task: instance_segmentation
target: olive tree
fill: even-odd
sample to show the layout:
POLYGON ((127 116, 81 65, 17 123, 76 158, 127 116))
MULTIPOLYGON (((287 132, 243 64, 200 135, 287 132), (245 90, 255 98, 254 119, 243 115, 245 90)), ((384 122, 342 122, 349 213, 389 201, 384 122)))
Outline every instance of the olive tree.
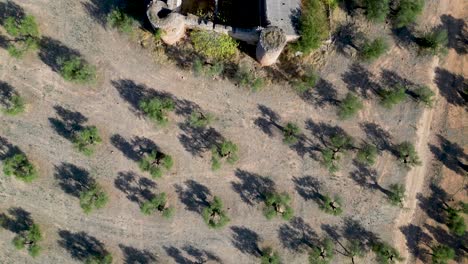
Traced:
POLYGON ((102 208, 107 204, 108 200, 108 195, 100 185, 96 183, 94 183, 89 186, 84 186, 83 190, 80 193, 80 206, 86 214, 87 214, 94 210, 94 209, 98 209, 102 208))
POLYGON ((62 77, 67 81, 73 82, 79 84, 87 84, 91 83, 95 81, 97 77, 96 72, 96 68, 88 63, 83 59, 77 56, 72 56, 74 57, 66 58, 61 57, 57 61, 60 67, 59 72, 62 77))
POLYGON ((25 154, 20 153, 13 156, 5 159, 3 166, 3 172, 8 176, 14 176, 19 179, 26 182, 30 182, 36 178, 37 178, 37 172, 34 166, 27 158, 25 154))
POLYGON ((25 105, 24 100, 19 94, 15 94, 10 97, 8 101, 8 103, 3 110, 4 113, 8 115, 12 115, 13 116, 18 114, 24 112, 25 108, 25 105))
POLYGON ((334 216, 340 215, 343 211, 342 204, 342 198, 336 195, 332 198, 331 197, 327 195, 322 195, 321 200, 320 209, 329 214, 336 215, 334 216))
POLYGON ((400 143, 396 148, 398 158, 402 163, 405 167, 409 168, 417 165, 421 165, 421 162, 413 144, 407 141, 400 143))
POLYGON ((403 202, 405 197, 405 189, 404 185, 400 184, 393 184, 389 186, 389 191, 388 198, 391 204, 397 206, 403 206, 403 202))
POLYGON ((280 216, 286 220, 290 220, 293 216, 294 213, 292 208, 290 205, 291 200, 290 196, 286 193, 279 193, 273 192, 266 195, 265 203, 264 214, 267 219, 271 219, 276 216, 280 216))
POLYGON ((376 146, 372 144, 364 143, 358 150, 356 157, 356 159, 359 163, 367 165, 374 165, 377 157, 378 151, 376 146))
POLYGON ((102 142, 102 140, 100 136, 96 127, 94 126, 89 126, 77 131, 73 134, 73 136, 72 141, 76 149, 88 156, 92 155, 94 151, 94 147, 100 143, 102 142))
POLYGON ((389 0, 363 0, 363 4, 365 9, 366 9, 366 16, 370 21, 377 22, 384 22, 390 10, 389 5, 389 0))
POLYGON ((330 138, 330 142, 327 144, 326 148, 322 150, 322 164, 332 173, 336 172, 340 169, 338 163, 341 159, 340 154, 353 147, 353 140, 350 136, 343 133, 337 133, 330 138))
POLYGON ((309 254, 309 263, 312 264, 326 264, 330 263, 334 256, 334 245, 331 239, 327 238, 325 238, 317 245, 313 246, 312 249, 309 254))
POLYGON ((271 248, 269 247, 262 249, 261 256, 261 264, 279 264, 281 263, 281 259, 279 253, 271 248))
POLYGON ((424 7, 425 1, 426 0, 400 0, 396 16, 395 17, 395 24, 397 28, 400 28, 408 25, 416 21, 417 18, 421 13, 424 7))
POLYGON ((293 144, 297 143, 299 134, 300 134, 300 129, 296 124, 289 122, 282 128, 283 136, 283 142, 286 144, 293 144))
POLYGON ((421 86, 417 88, 412 92, 415 94, 417 100, 422 103, 426 106, 431 107, 433 106, 435 93, 428 87, 426 86, 421 86))
POLYGON ((160 125, 164 125, 168 123, 168 119, 167 112, 173 111, 175 108, 175 104, 173 100, 169 98, 162 98, 156 97, 151 99, 145 99, 140 101, 139 104, 140 109, 153 121, 160 125))
POLYGON ((238 154, 238 148, 236 144, 235 144, 231 141, 225 140, 219 144, 215 144, 212 148, 212 170, 216 170, 220 169, 221 165, 221 162, 224 160, 230 164, 233 164, 239 159, 238 154))
POLYGON ((445 54, 447 51, 447 46, 449 42, 448 37, 448 31, 445 29, 436 29, 426 33, 420 38, 416 41, 421 49, 421 53, 426 54, 432 55, 445 54))
POLYGON ((207 225, 211 228, 220 228, 226 225, 230 220, 226 212, 223 208, 223 204, 220 198, 216 196, 215 196, 212 202, 208 206, 203 209, 202 214, 203 218, 207 225))
POLYGON ((399 85, 395 87, 390 89, 381 89, 377 92, 380 97, 380 101, 381 105, 385 107, 390 109, 396 105, 402 102, 407 98, 406 91, 405 87, 399 85))
POLYGON ((13 57, 17 58, 21 58, 28 51, 37 49, 39 45, 39 41, 40 37, 39 29, 34 17, 30 15, 26 15, 25 17, 20 19, 13 17, 7 17, 3 25, 6 31, 12 38, 7 47, 8 53, 13 57))
POLYGON ((211 124, 214 118, 212 114, 208 113, 205 113, 201 111, 193 111, 189 117, 188 120, 189 125, 196 128, 202 128, 206 127, 211 124))
POLYGON ((85 260, 85 264, 112 264, 113 260, 113 258, 111 254, 109 253, 101 253, 101 254, 90 256, 85 260))
POLYGON ((154 213, 155 211, 159 211, 162 215, 163 217, 167 218, 171 218, 173 215, 174 211, 174 207, 169 206, 166 193, 165 194, 164 192, 157 195, 151 199, 145 202, 141 205, 141 209, 142 213, 146 215, 150 215, 154 213))
POLYGON ((447 214, 446 219, 446 223, 451 233, 452 233, 458 236, 462 236, 465 234, 466 230, 466 225, 464 219, 464 217, 459 213, 464 212, 460 209, 457 209, 446 204, 445 205, 444 211, 445 210, 447 214))
POLYGON ((431 252, 432 258, 432 263, 437 264, 446 264, 451 260, 455 258, 455 253, 454 249, 446 245, 442 244, 441 244, 432 248, 432 254, 431 252))
POLYGON ((366 40, 363 45, 360 51, 360 56, 362 60, 370 62, 371 61, 375 60, 387 52, 388 48, 389 48, 387 42, 382 38, 377 38, 373 40, 366 40))
POLYGON ((348 93, 344 99, 339 103, 338 108, 338 116, 342 119, 348 119, 352 117, 359 111, 363 108, 362 100, 358 99, 360 98, 352 93, 348 93))
POLYGON ((41 248, 38 243, 42 240, 42 235, 39 227, 37 224, 33 224, 26 230, 21 232, 16 236, 14 237, 13 241, 12 241, 16 249, 22 249, 26 248, 31 256, 34 257, 38 256, 40 254, 41 248))
POLYGON ((376 255, 376 260, 377 258, 378 263, 385 264, 389 264, 396 263, 403 260, 403 259, 398 251, 394 248, 388 244, 384 242, 376 242, 372 247, 372 249, 376 255))
POLYGON ((157 150, 154 150, 150 153, 145 154, 139 162, 139 166, 142 171, 146 171, 150 173, 153 178, 158 178, 162 177, 164 171, 167 171, 171 169, 173 165, 173 160, 171 156, 163 153, 157 150))

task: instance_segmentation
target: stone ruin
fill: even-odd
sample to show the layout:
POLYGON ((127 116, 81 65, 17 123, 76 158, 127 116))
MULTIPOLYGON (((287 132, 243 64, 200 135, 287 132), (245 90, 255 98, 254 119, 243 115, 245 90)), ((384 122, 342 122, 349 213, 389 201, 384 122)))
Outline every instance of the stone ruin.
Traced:
MULTIPOLYGON (((149 20, 153 27, 162 31, 161 40, 170 46, 175 44, 184 37, 186 29, 193 29, 213 31, 217 33, 230 35, 233 38, 251 44, 257 44, 256 57, 259 63, 263 66, 268 66, 275 63, 288 42, 297 40, 299 37, 292 25, 292 14, 299 9, 300 0, 258 0, 261 1, 266 1, 265 12, 266 19, 268 22, 266 26, 258 26, 250 28, 244 28, 220 24, 199 17, 189 13, 185 16, 180 12, 181 0, 168 0, 164 2, 160 0, 155 0, 148 5, 147 14, 149 20)), ((222 0, 216 0, 216 4, 222 0)))

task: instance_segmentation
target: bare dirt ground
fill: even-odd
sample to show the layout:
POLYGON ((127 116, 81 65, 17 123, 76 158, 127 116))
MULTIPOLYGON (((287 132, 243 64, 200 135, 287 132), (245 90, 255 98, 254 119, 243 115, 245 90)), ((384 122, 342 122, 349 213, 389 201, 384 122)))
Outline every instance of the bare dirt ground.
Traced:
MULTIPOLYGON (((172 65, 155 64, 148 51, 141 48, 131 38, 104 27, 99 19, 99 1, 70 1, 24 0, 14 2, 36 17, 43 36, 47 37, 49 49, 44 49, 21 60, 10 58, 5 50, 0 49, 0 80, 8 83, 27 99, 27 112, 17 117, 0 116, 0 136, 26 153, 39 169, 40 178, 31 184, 25 184, 12 178, 0 176, 0 213, 15 207, 23 208, 44 229, 43 254, 34 260, 26 252, 15 250, 11 243, 14 233, 0 230, 0 263, 80 263, 89 251, 104 248, 112 253, 117 263, 258 263, 258 247, 271 246, 279 250, 285 263, 306 263, 308 245, 324 235, 334 236, 342 242, 357 238, 367 241, 377 236, 405 251, 403 238, 392 231, 411 222, 416 206, 416 193, 421 189, 428 162, 427 140, 431 137, 431 120, 440 107, 428 110, 410 100, 389 111, 379 106, 371 89, 407 80, 437 88, 432 83, 436 62, 395 45, 387 55, 370 65, 360 65, 337 53, 330 57, 321 70, 322 79, 318 89, 305 98, 300 98, 286 86, 272 85, 257 93, 250 93, 226 81, 213 81, 194 77, 172 65), (336 125, 359 140, 373 141, 381 151, 377 164, 371 170, 357 166, 349 158, 344 158, 340 172, 333 176, 320 166, 315 148, 319 143, 319 135, 327 135, 336 125), (210 168, 210 153, 206 147, 208 135, 188 130, 184 124, 188 109, 199 107, 217 116, 213 130, 239 145, 241 159, 236 165, 223 167, 220 171, 212 172, 210 168), (82 213, 76 197, 63 191, 64 177, 72 177, 76 172, 92 175, 111 196, 108 206, 90 215, 82 213), (99 69, 99 79, 95 85, 85 87, 66 83, 54 70, 55 53, 50 51, 73 53, 78 52, 99 69), (143 142, 152 142, 175 158, 175 165, 169 174, 155 181, 141 181, 150 177, 140 171, 134 160, 136 151, 143 142), (58 122, 80 122, 97 126, 104 141, 91 159, 73 150, 70 142, 54 124, 58 122), (268 180, 274 182, 274 189, 291 193, 296 218, 289 222, 278 219, 268 221, 262 214, 258 193, 268 180), (171 124, 159 129, 135 110, 135 104, 142 97, 162 92, 176 99, 178 111, 170 116, 171 124), (137 202, 142 196, 141 187, 154 192, 166 192, 176 209, 175 218, 166 221, 158 215, 142 216, 137 202), (231 219, 230 225, 220 230, 210 230, 203 222, 199 212, 214 195, 222 197, 231 219), (415 141, 425 165, 409 172, 398 166, 391 147, 404 140, 415 141), (350 90, 365 98, 365 108, 355 120, 337 121, 334 103, 350 90), (290 147, 282 143, 281 135, 271 123, 271 119, 297 122, 311 143, 290 147), (332 194, 340 194, 345 202, 345 213, 339 217, 327 215, 318 209, 314 194, 317 190, 332 194), (398 182, 407 182, 408 198, 402 215, 399 208, 390 205, 381 189, 398 182), (76 113, 72 115, 63 114, 62 108, 76 113), (268 178, 259 182, 258 175, 268 178)), ((439 9, 439 1, 429 1, 429 10, 437 10, 428 23, 434 25, 439 22, 439 16, 448 12, 457 5, 439 9)), ((349 259, 337 253, 333 263, 349 263, 349 259)), ((373 257, 370 253, 361 263, 374 263, 373 257)), ((454 56, 451 49, 447 62, 454 56)), ((440 1, 442 7, 450 1, 440 1)))

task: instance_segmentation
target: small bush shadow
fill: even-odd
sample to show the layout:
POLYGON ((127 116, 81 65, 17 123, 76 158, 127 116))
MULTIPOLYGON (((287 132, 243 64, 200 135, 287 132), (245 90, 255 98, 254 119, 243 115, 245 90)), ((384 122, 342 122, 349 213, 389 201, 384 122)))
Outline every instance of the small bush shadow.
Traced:
POLYGON ((26 14, 23 8, 17 4, 10 0, 8 0, 4 2, 0 2, 0 24, 2 25, 4 24, 6 19, 10 17, 16 18, 14 19, 17 20, 17 21, 24 18, 26 14))

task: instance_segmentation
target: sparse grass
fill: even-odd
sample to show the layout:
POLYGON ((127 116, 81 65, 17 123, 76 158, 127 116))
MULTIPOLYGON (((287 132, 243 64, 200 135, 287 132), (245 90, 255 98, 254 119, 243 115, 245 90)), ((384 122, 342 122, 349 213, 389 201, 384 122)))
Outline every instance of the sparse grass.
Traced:
POLYGON ((243 87, 247 87, 251 89, 254 92, 258 91, 263 88, 265 84, 265 80, 264 79, 260 77, 256 77, 255 73, 251 70, 244 66, 241 66, 237 71, 234 77, 234 80, 238 82, 239 86, 243 87))
POLYGON ((96 78, 96 69, 94 66, 90 65, 81 58, 75 56, 67 59, 61 58, 58 59, 58 63, 60 66, 60 73, 63 78, 68 81, 80 84, 88 84, 94 82, 96 78))
POLYGON ((27 159, 26 155, 22 154, 17 154, 5 159, 3 166, 3 172, 8 176, 14 176, 19 179, 25 182, 30 182, 36 178, 37 178, 37 172, 35 168, 31 162, 27 159))
POLYGON ((385 54, 388 49, 388 45, 384 39, 382 38, 378 38, 372 41, 368 40, 367 39, 363 46, 360 52, 360 56, 362 60, 367 61, 371 61, 375 60, 381 56, 381 55, 385 54))

